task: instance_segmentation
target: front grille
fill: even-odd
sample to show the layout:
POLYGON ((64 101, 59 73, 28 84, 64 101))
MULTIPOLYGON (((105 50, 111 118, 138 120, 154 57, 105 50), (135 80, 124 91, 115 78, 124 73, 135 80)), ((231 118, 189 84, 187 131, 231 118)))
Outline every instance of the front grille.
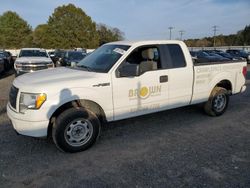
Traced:
POLYGON ((21 71, 27 72, 31 72, 41 70, 46 69, 50 66, 49 65, 48 63, 37 63, 33 64, 27 63, 21 63, 16 65, 18 70, 21 71))
POLYGON ((49 68, 45 65, 43 66, 22 66, 21 71, 26 71, 24 72, 28 71, 26 72, 35 71, 46 69, 49 68))
POLYGON ((16 87, 12 85, 11 90, 10 88, 9 99, 10 104, 15 110, 16 108, 16 104, 18 92, 18 88, 16 88, 16 87))

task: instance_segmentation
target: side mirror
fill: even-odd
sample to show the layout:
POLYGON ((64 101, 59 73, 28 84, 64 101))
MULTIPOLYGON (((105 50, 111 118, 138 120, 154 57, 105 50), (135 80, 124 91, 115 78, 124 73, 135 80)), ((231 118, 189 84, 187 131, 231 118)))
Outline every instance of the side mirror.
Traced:
POLYGON ((139 76, 139 65, 135 64, 127 64, 119 68, 118 73, 118 77, 132 77, 139 76))

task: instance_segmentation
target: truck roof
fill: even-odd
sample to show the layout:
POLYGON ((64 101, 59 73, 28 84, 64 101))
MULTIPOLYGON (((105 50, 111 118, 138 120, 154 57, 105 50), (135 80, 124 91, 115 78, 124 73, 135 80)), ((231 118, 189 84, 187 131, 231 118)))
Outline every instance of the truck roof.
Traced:
POLYGON ((130 45, 128 46, 137 45, 145 45, 160 44, 182 44, 183 42, 184 41, 174 40, 140 40, 136 41, 119 41, 108 43, 107 44, 125 45, 130 45))

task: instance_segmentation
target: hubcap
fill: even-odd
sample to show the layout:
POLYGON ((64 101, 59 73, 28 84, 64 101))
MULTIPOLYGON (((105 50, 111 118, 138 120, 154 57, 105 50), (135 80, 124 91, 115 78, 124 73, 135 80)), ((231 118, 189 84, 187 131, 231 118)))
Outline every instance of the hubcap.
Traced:
POLYGON ((68 144, 72 146, 81 146, 87 143, 91 137, 93 133, 93 127, 90 121, 82 118, 81 119, 77 119, 68 124, 66 127, 64 134, 65 139, 68 144))
POLYGON ((218 112, 224 111, 222 110, 224 109, 226 105, 226 99, 227 101, 226 96, 225 94, 220 94, 216 96, 215 97, 213 103, 214 110, 218 112))

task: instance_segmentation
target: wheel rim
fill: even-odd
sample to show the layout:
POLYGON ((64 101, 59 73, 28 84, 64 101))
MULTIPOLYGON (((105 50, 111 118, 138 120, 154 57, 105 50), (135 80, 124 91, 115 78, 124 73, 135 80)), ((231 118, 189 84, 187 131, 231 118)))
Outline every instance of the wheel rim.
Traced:
POLYGON ((227 99, 225 94, 220 94, 216 96, 215 97, 213 103, 213 107, 215 111, 219 112, 223 111, 226 105, 227 99))
POLYGON ((89 141, 92 136, 93 132, 93 126, 91 122, 90 121, 83 118, 79 119, 77 119, 71 122, 67 125, 65 130, 64 132, 64 136, 67 143, 72 146, 81 146, 85 144, 89 141))

